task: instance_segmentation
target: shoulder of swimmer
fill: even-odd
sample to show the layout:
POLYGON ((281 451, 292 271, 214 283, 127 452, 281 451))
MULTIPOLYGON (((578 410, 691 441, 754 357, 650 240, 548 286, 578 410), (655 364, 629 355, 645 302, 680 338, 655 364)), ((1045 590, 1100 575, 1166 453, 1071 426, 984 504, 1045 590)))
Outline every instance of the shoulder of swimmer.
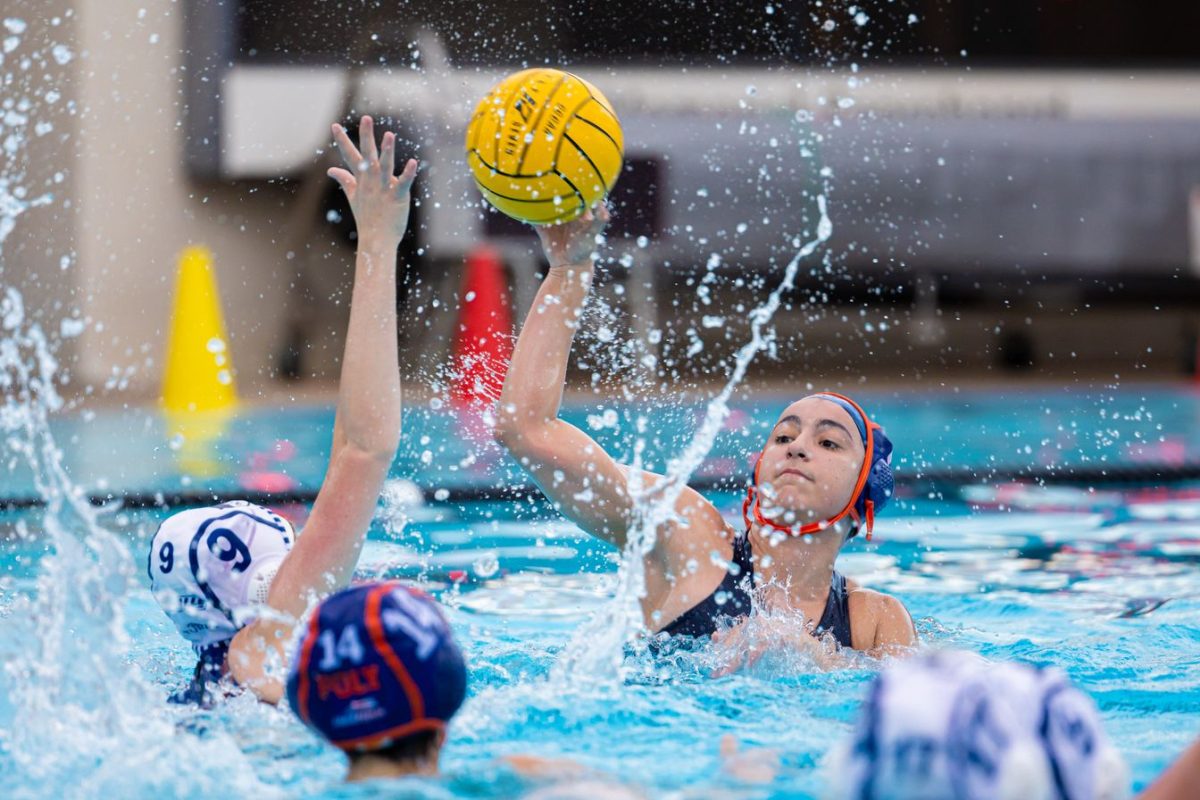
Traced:
POLYGON ((723 577, 726 570, 722 563, 731 561, 733 556, 733 542, 736 534, 711 502, 690 487, 685 489, 675 504, 676 519, 657 533, 653 556, 661 561, 664 568, 673 573, 693 575, 702 575, 707 572, 723 577), (711 558, 715 553, 720 559, 711 558))
MULTIPOLYGON (((647 562, 669 572, 685 564, 699 552, 707 557, 714 549, 727 559, 732 558, 732 540, 727 523, 713 504, 693 488, 685 486, 675 501, 671 519, 657 529, 653 546, 648 554, 647 562)), ((656 499, 654 491, 664 480, 664 476, 641 470, 639 476, 644 491, 648 489, 649 501, 652 505, 656 499)), ((633 469, 625 465, 620 466, 628 481, 633 477, 633 469)))
POLYGON ((880 655, 894 654, 898 650, 916 645, 917 638, 911 617, 903 603, 895 597, 863 587, 853 580, 847 579, 847 610, 850 617, 853 649, 880 655))
POLYGON ((706 596, 716 589, 725 578, 728 563, 733 560, 733 542, 736 534, 713 505, 695 490, 687 487, 675 504, 675 520, 657 531, 654 546, 645 558, 647 595, 645 601, 648 607, 672 617, 695 604, 696 599, 706 596))

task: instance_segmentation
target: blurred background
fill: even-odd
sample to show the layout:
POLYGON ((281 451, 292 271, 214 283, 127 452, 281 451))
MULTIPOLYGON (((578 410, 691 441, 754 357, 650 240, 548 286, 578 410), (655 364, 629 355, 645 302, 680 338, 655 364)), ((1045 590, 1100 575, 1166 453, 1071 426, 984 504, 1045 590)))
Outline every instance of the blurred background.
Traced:
POLYGON ((605 610, 615 593, 632 602, 639 580, 617 578, 618 553, 558 517, 455 390, 489 369, 457 370, 462 308, 490 307, 505 336, 522 320, 544 267, 533 232, 484 207, 465 165, 464 130, 473 107, 500 78, 529 65, 565 66, 601 88, 622 119, 626 150, 603 267, 576 346, 565 416, 620 460, 686 478, 738 525, 747 481, 779 409, 813 388, 856 395, 895 440, 896 495, 870 544, 857 539, 838 564, 858 581, 904 599, 926 643, 1064 667, 1096 700, 1142 787, 1195 735, 1200 598, 1200 4, 1122 0, 472 0, 0 0, 0 664, 0 770, 8 797, 325 797, 344 772, 343 758, 280 715, 236 703, 181 719, 161 701, 191 677, 196 657, 160 612, 146 585, 147 546, 161 519, 183 507, 239 497, 268 504, 301 528, 328 461, 355 246, 351 215, 331 179, 330 123, 374 114, 422 164, 397 298, 406 399, 403 438, 357 573, 416 580, 444 602, 472 666, 472 693, 449 753, 451 779, 430 796, 517 797, 493 758, 515 751, 568 757, 663 796, 701 796, 722 784, 718 736, 786 754, 772 797, 818 796, 817 762, 848 727, 873 670, 813 671, 808 661, 714 682, 704 660, 625 658, 626 631, 605 610), (750 318, 825 228, 766 328, 767 344, 728 403, 712 401, 752 334, 750 318), (223 327, 202 279, 191 283, 195 317, 173 313, 181 263, 216 272, 223 327), (468 264, 491 263, 506 296, 470 297, 468 264), (167 350, 181 328, 192 340, 167 350))
POLYGON ((747 312, 767 295, 800 245, 815 236, 818 194, 827 196, 833 238, 806 262, 775 321, 776 343, 752 368, 753 380, 834 382, 1049 378, 1058 381, 1196 377, 1200 310, 1200 6, 1109 0, 899 0, 883 3, 694 0, 651 4, 621 0, 409 0, 405 2, 285 0, 6 0, 5 12, 25 19, 27 44, 55 43, 50 56, 15 70, 42 86, 24 184, 56 200, 25 215, 5 245, 4 279, 21 289, 31 313, 58 326, 64 315, 83 324, 59 351, 75 393, 152 399, 161 382, 177 258, 186 244, 204 244, 213 251, 239 386, 248 398, 336 379, 354 249, 352 218, 329 179, 328 123, 367 113, 381 117, 423 163, 414 223, 402 250, 401 334, 406 372, 436 390, 454 335, 464 259, 485 241, 501 252, 518 323, 543 266, 531 231, 484 208, 468 176, 461 144, 468 113, 494 82, 527 64, 565 66, 598 85, 613 103, 626 129, 626 167, 613 198, 616 213, 594 327, 637 347, 610 349, 608 374, 649 383, 722 379, 732 351, 748 338, 747 312))

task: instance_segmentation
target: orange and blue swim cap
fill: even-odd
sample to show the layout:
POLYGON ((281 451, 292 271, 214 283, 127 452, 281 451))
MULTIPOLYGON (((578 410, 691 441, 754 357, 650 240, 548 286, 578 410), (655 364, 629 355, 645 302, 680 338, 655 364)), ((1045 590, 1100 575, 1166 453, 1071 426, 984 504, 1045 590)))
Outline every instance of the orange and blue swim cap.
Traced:
POLYGON ((755 468, 753 479, 743 503, 743 517, 747 530, 754 524, 795 535, 813 534, 824 530, 848 516, 854 521, 851 536, 857 535, 860 529, 865 528, 867 539, 871 538, 875 513, 887 506, 894 492, 895 482, 890 463, 893 445, 880 426, 869 418, 861 406, 847 396, 830 392, 822 392, 810 396, 835 403, 846 411, 853 421, 862 440, 866 452, 860 472, 848 503, 842 510, 829 519, 792 526, 782 525, 762 515, 758 485, 761 454, 755 468))
POLYGON ((867 417, 862 407, 848 397, 830 392, 822 392, 813 396, 835 403, 844 409, 855 424, 865 447, 871 449, 866 455, 864 466, 865 476, 853 500, 857 519, 862 520, 868 519, 868 502, 870 505, 870 517, 873 523, 874 513, 880 511, 889 503, 895 488, 894 476, 890 464, 893 445, 880 426, 867 417))
POLYGON ((463 656, 437 603, 431 597, 396 580, 356 585, 328 597, 317 608, 293 658, 287 685, 288 702, 295 713, 309 726, 342 750, 365 751, 379 749, 414 733, 443 729, 465 699, 466 671, 463 656))

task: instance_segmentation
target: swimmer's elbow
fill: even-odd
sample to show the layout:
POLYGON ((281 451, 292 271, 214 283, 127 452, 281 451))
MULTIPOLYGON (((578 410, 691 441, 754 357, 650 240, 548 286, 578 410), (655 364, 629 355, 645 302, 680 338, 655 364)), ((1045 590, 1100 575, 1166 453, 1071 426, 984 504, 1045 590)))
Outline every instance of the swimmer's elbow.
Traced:
POLYGON ((381 465, 385 470, 389 468, 394 460, 399 448, 399 436, 364 441, 348 440, 342 447, 338 453, 338 457, 350 463, 360 463, 364 465, 381 465))
POLYGON ((530 449, 538 438, 538 426, 525 421, 514 411, 499 411, 493 431, 493 439, 503 448, 514 455, 518 455, 530 449))
POLYGON ((493 431, 493 437, 498 445, 511 452, 518 444, 520 440, 520 427, 513 413, 498 412, 493 431))

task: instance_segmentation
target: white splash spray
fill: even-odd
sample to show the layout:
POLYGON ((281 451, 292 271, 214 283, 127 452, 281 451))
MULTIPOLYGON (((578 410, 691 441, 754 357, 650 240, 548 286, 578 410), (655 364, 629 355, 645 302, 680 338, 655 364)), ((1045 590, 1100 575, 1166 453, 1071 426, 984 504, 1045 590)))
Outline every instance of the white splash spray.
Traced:
POLYGON ((736 353, 729 376, 720 392, 708 403, 704 420, 681 454, 672 461, 665 480, 652 487, 643 485, 641 467, 648 419, 639 417, 629 490, 634 502, 635 515, 619 567, 615 599, 577 630, 565 652, 552 671, 550 680, 562 683, 623 680, 624 646, 645 629, 640 601, 645 594, 644 559, 654 546, 658 530, 677 520, 676 503, 694 472, 707 456, 730 413, 728 402, 755 357, 772 344, 774 334, 769 325, 781 305, 784 294, 792 289, 801 264, 831 237, 833 228, 827 212, 828 172, 822 169, 823 190, 816 198, 819 216, 814 238, 803 244, 786 266, 782 279, 764 302, 750 312, 751 337, 736 353))
MULTIPOLYGON (((161 690, 152 686, 129 659, 130 643, 124 623, 124 607, 138 562, 120 536, 101 525, 100 514, 71 480, 50 427, 50 416, 63 407, 54 341, 28 315, 20 292, 0 285, 0 433, 6 470, 24 463, 45 506, 40 513, 40 534, 22 520, 17 527, 26 536, 44 536, 47 554, 41 558, 33 597, 19 592, 2 610, 4 622, 0 643, 0 765, 5 798, 169 796, 271 796, 278 793, 257 781, 243 754, 228 736, 199 736, 179 731, 161 690)), ((31 130, 37 135, 36 98, 45 94, 25 86, 27 96, 18 94, 21 83, 9 75, 0 78, 11 89, 0 113, 0 141, 8 157, 0 165, 0 275, 3 271, 3 244, 23 213, 54 201, 52 195, 30 196, 25 184, 27 162, 22 158, 31 130)), ((7 19, 4 52, 17 55, 26 26, 21 20, 7 19)), ((48 54, 62 64, 64 48, 52 43, 28 55, 30 62, 44 61, 48 54)))

